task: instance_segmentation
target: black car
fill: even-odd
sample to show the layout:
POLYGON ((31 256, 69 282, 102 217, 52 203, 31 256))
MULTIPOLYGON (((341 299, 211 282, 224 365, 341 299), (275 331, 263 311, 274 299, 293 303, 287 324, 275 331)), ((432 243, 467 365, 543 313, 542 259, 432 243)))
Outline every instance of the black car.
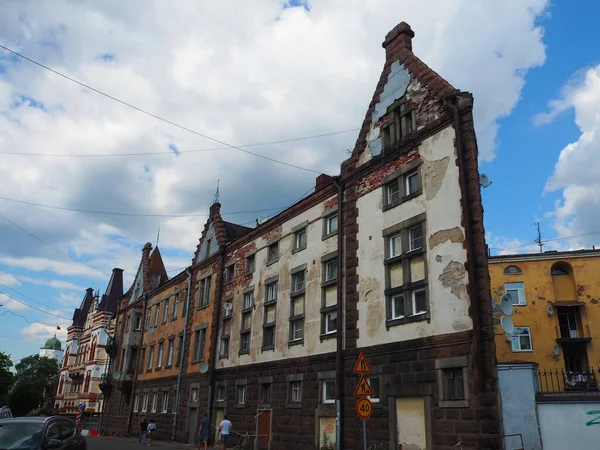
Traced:
POLYGON ((74 421, 66 417, 60 416, 51 416, 49 417, 25 417, 0 419, 0 450, 36 450, 47 449, 70 450, 87 450, 86 438, 77 431, 74 421))

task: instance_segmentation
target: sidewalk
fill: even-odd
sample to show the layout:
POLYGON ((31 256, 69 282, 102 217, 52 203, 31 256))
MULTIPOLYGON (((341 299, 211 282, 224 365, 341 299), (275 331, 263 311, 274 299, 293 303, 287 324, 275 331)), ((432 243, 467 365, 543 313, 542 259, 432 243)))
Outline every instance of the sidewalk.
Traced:
MULTIPOLYGON (((178 449, 182 449, 189 450, 196 447, 191 444, 180 443, 171 441, 159 440, 153 439, 152 444, 157 446, 178 449)), ((138 439, 134 437, 127 437, 105 436, 89 436, 88 439, 114 441, 131 443, 138 444, 138 439)))

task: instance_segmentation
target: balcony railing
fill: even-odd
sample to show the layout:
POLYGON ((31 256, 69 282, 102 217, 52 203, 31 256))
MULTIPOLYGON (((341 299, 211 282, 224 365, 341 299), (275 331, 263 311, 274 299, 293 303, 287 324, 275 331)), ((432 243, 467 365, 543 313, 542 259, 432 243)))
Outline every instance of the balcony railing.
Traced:
POLYGON ((598 393, 598 378, 600 378, 600 367, 599 370, 573 371, 566 371, 562 369, 550 370, 540 370, 538 374, 540 393, 586 392, 598 393))

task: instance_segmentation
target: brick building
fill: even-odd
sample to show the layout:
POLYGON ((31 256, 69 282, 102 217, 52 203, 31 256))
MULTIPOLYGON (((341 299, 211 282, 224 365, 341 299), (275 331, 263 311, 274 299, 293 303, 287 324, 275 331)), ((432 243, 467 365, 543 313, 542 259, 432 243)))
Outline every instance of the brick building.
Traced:
MULTIPOLYGON (((337 442, 342 449, 362 448, 362 434, 355 410, 354 388, 357 380, 351 371, 362 350, 371 362, 374 412, 368 423, 368 444, 381 443, 391 448, 446 449, 462 441, 463 448, 501 449, 494 339, 475 136, 472 114, 473 96, 453 88, 412 53, 413 30, 403 22, 385 36, 385 64, 351 157, 342 164, 340 177, 318 176, 315 192, 254 229, 223 222, 219 203, 213 205, 191 267, 153 290, 143 291, 145 320, 142 324, 141 353, 130 401, 135 424, 142 415, 156 417, 160 436, 193 442, 198 416, 207 410, 216 424, 226 412, 237 431, 258 434, 256 449, 313 449, 337 442), (167 301, 185 290, 190 295, 185 296, 185 311, 170 318, 173 306, 164 309, 167 301), (172 354, 182 366, 173 367, 172 354)), ((116 401, 110 400, 108 409, 118 423, 108 428, 108 434, 124 432, 116 401)))

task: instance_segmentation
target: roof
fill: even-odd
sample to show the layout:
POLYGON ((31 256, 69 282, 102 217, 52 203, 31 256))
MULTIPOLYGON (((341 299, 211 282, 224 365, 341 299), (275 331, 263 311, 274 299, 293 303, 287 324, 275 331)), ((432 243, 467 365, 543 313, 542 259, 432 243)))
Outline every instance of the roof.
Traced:
POLYGON ((73 322, 71 326, 84 327, 87 319, 87 315, 90 310, 93 303, 94 296, 92 288, 88 288, 85 295, 79 308, 75 309, 73 316, 73 322))
POLYGON ((149 272, 152 277, 152 283, 151 290, 159 286, 168 280, 167 272, 163 262, 161 254, 158 245, 152 252, 149 257, 149 272))
POLYGON ((54 335, 54 337, 46 341, 45 345, 44 345, 43 349, 58 350, 62 350, 61 343, 56 337, 56 335, 54 335))
POLYGON ((488 260, 490 264, 514 261, 528 261, 549 260, 584 257, 600 257, 600 249, 580 249, 582 250, 560 251, 547 251, 543 253, 531 253, 507 255, 501 255, 489 256, 488 260))
POLYGON ((118 268, 114 268, 105 293, 102 297, 101 302, 98 309, 116 314, 118 307, 118 302, 123 294, 123 269, 118 268))
POLYGON ((227 237, 228 242, 231 242, 245 235, 254 229, 252 228, 224 221, 227 237))

